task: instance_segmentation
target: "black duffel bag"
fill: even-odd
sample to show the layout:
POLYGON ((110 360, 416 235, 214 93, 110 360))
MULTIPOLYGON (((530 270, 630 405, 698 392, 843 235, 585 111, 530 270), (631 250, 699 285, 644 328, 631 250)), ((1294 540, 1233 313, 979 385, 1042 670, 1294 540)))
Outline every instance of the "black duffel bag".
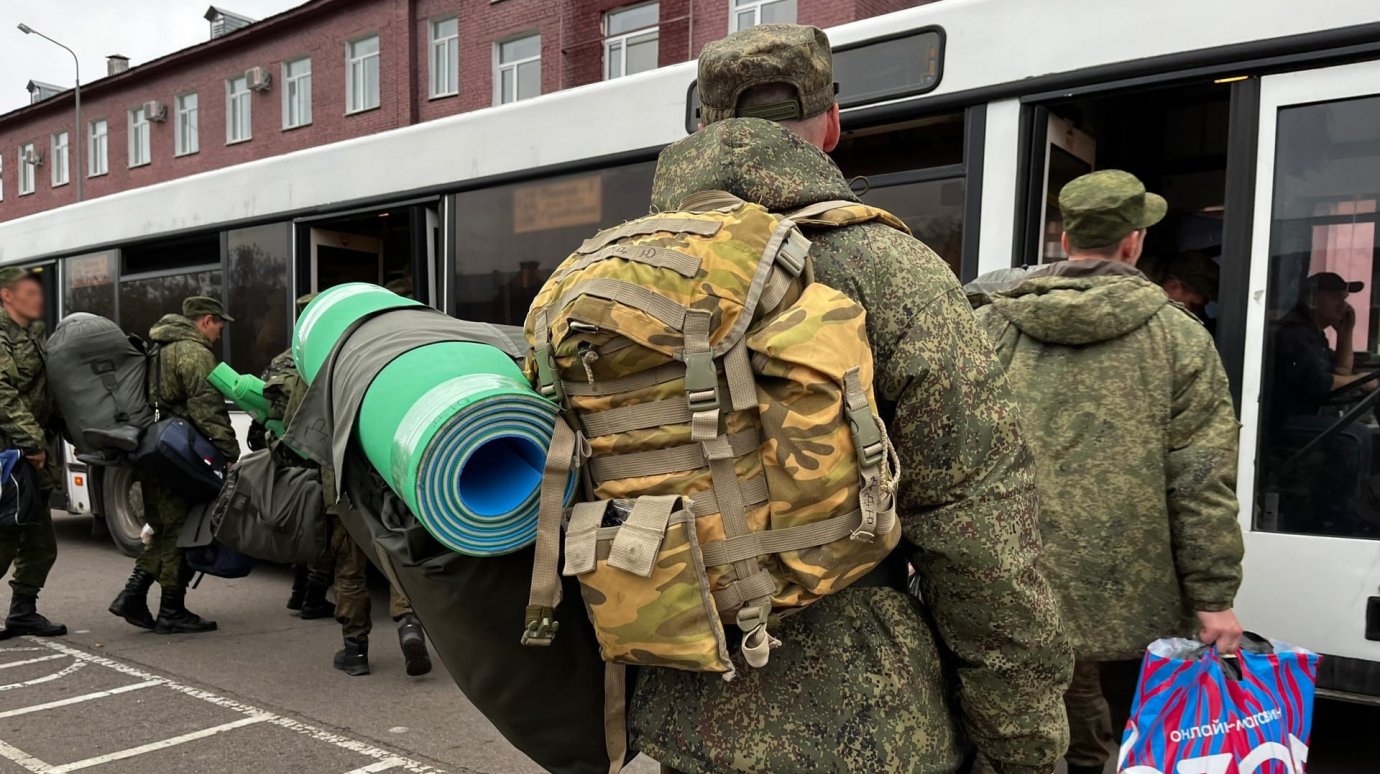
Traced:
POLYGON ((312 561, 323 551, 327 539, 320 470, 313 467, 283 465, 269 448, 245 454, 228 474, 225 484, 210 509, 211 531, 218 543, 260 560, 286 564, 312 561))
POLYGON ((183 560, 187 568, 194 572, 224 578, 240 578, 249 575, 256 563, 255 559, 220 543, 214 538, 209 503, 198 503, 190 507, 177 541, 178 548, 183 550, 183 560))
POLYGON ((38 473, 19 450, 7 450, 0 453, 0 527, 10 527, 21 526, 38 522, 47 506, 38 473))
POLYGON ((168 417, 155 422, 144 431, 137 449, 130 454, 130 461, 152 482, 194 502, 203 502, 213 500, 221 489, 225 479, 227 462, 217 448, 187 421, 177 417, 168 417))

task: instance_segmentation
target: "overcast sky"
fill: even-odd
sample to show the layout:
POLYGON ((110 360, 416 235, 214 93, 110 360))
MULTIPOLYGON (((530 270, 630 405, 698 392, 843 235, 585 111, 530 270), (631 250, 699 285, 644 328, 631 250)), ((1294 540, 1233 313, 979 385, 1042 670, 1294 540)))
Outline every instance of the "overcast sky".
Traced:
MULTIPOLYGON (((208 39, 208 22, 203 18, 211 0, 0 0, 0 115, 29 103, 25 84, 32 79, 69 87, 73 84, 73 62, 69 53, 34 35, 25 35, 16 28, 22 22, 71 48, 80 58, 83 83, 88 83, 106 74, 105 56, 117 53, 130 57, 132 67, 208 39)), ((221 7, 258 20, 300 4, 305 0, 229 0, 221 7)))

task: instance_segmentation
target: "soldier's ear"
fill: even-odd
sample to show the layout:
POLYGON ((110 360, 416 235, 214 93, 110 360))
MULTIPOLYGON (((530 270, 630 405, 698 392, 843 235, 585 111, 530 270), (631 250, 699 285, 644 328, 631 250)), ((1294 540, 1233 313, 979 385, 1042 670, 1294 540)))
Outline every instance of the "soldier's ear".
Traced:
POLYGON ((830 108, 827 114, 826 125, 826 133, 823 146, 824 152, 828 153, 833 151, 838 145, 841 139, 841 125, 840 110, 838 104, 834 103, 830 108))

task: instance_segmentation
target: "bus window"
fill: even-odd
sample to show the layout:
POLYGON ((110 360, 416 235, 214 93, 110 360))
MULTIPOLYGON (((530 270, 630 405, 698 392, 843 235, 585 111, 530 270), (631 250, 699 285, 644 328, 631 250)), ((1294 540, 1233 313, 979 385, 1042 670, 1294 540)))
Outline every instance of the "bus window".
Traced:
POLYGON ((116 254, 110 251, 66 258, 63 263, 64 288, 63 313, 88 312, 114 320, 116 316, 114 283, 116 254))
POLYGON ((279 223, 227 231, 228 263, 228 309, 237 322, 227 329, 231 364, 242 373, 261 374, 273 357, 287 348, 290 329, 288 286, 288 268, 291 257, 291 223, 279 223))
POLYGON ((500 324, 523 325, 530 303, 554 268, 596 230, 645 215, 649 207, 654 160, 597 171, 465 192, 455 195, 457 218, 457 252, 456 313, 459 318, 500 324))
POLYGON ((1375 284, 1380 275, 1377 204, 1380 200, 1380 96, 1285 107, 1278 114, 1270 248, 1266 350, 1262 376, 1260 473, 1257 477, 1257 530, 1380 539, 1380 376, 1380 298, 1375 284))
POLYGON ((182 300, 190 295, 207 295, 220 298, 223 294, 219 232, 131 247, 122 250, 122 265, 118 287, 120 318, 118 322, 125 331, 146 337, 151 326, 166 313, 180 313, 182 300))

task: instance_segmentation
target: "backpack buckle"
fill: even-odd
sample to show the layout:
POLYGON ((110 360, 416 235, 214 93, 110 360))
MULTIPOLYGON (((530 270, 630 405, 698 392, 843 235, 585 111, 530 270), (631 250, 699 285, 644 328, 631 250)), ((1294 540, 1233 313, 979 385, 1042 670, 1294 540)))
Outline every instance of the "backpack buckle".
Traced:
POLYGON ((875 466, 881 462, 885 454, 885 446, 870 405, 865 404, 857 408, 850 408, 847 413, 860 466, 866 468, 875 466))
POLYGON ((690 410, 695 413, 718 410, 721 406, 717 373, 714 364, 712 351, 686 353, 683 358, 686 366, 685 391, 690 410))
POLYGON ((555 360, 549 346, 539 346, 534 351, 534 359, 537 370, 538 382, 538 392, 545 398, 563 406, 565 405, 565 393, 557 374, 555 360))
POLYGON ((520 641, 522 646, 533 646, 542 647, 551 645, 560 623, 554 618, 554 610, 548 607, 536 606, 529 606, 526 611, 526 619, 525 628, 520 641))

